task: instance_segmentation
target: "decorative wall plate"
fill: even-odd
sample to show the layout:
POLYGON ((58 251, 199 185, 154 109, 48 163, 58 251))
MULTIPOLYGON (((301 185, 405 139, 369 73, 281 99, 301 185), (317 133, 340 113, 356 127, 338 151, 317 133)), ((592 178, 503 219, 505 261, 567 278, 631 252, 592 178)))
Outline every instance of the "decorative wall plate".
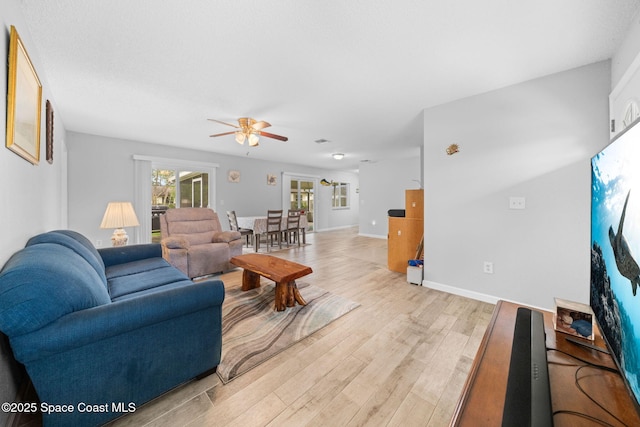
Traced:
POLYGON ((228 181, 232 183, 239 183, 240 181, 240 171, 234 170, 229 170, 228 173, 228 181))

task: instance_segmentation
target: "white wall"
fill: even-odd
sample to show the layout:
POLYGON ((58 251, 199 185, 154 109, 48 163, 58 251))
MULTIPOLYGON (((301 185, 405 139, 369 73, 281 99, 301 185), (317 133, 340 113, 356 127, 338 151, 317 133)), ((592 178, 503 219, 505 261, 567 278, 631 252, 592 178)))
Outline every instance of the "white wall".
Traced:
MULTIPOLYGON (((44 105, 47 99, 51 100, 55 109, 56 105, 48 86, 46 72, 40 61, 38 53, 33 44, 17 0, 2 1, 0 44, 0 57, 4 58, 0 73, 1 88, 0 117, 2 129, 6 129, 7 64, 10 26, 15 26, 35 68, 43 87, 41 134, 40 165, 34 166, 5 147, 0 150, 0 179, 2 183, 0 187, 0 233, 2 240, 0 247, 0 265, 4 264, 12 254, 24 246, 28 238, 39 232, 66 227, 66 166, 65 131, 60 115, 55 115, 54 162, 50 165, 45 158, 45 114, 44 105)), ((21 374, 13 368, 11 354, 2 336, 0 344, 0 401, 13 401, 21 374)), ((4 425, 7 414, 0 413, 0 424, 4 425)))
MULTIPOLYGON (((68 132, 69 160, 69 227, 87 236, 95 244, 98 239, 108 246, 112 231, 99 228, 107 202, 117 200, 134 201, 134 163, 132 158, 134 154, 182 160, 213 163, 218 164, 216 179, 217 183, 214 208, 221 213, 233 209, 241 216, 266 215, 267 209, 275 209, 282 206, 282 172, 286 172, 317 176, 331 180, 350 183, 353 193, 359 185, 359 174, 339 171, 331 171, 284 163, 268 162, 248 158, 223 155, 214 153, 78 133, 68 132), (228 183, 227 176, 229 170, 241 171, 240 183, 228 183), (277 175, 277 186, 267 185, 267 174, 277 175)), ((325 193, 327 187, 319 187, 318 192, 316 226, 318 231, 357 225, 359 212, 358 194, 352 194, 352 207, 347 210, 332 210, 330 194, 325 193)), ((228 228, 226 216, 220 215, 222 227, 228 228)), ((128 230, 131 239, 134 235, 128 230)))
MULTIPOLYGON (((17 1, 11 1, 3 5, 2 15, 3 30, 0 36, 0 53, 3 58, 8 58, 9 34, 11 25, 15 26, 31 59, 43 87, 41 117, 40 163, 36 167, 6 148, 0 150, 0 177, 3 183, 0 187, 1 213, 0 229, 4 244, 0 246, 0 265, 4 264, 12 253, 24 246, 28 238, 36 233, 66 226, 66 161, 65 130, 59 114, 55 114, 54 139, 54 162, 50 165, 45 158, 45 103, 47 99, 51 100, 55 111, 55 102, 49 90, 45 70, 40 63, 38 53, 31 41, 30 33, 24 21, 17 1)), ((6 130, 6 82, 1 89, 3 95, 0 104, 0 120, 3 124, 2 128, 6 130)), ((7 82, 7 67, 0 67, 0 81, 7 82)))
POLYGON ((632 64, 640 54, 640 9, 631 21, 629 28, 628 28, 624 39, 617 51, 612 58, 611 63, 611 71, 612 89, 616 86, 627 72, 632 64))
POLYGON ((425 193, 425 285, 490 301, 500 298, 546 308, 553 308, 553 296, 589 303, 590 245, 590 157, 609 142, 607 95, 610 89, 610 67, 607 61, 563 72, 425 110, 424 149, 425 193), (508 205, 510 196, 526 197, 526 210, 509 210, 508 205), (460 144, 460 152, 452 156, 445 155, 445 148, 452 143, 460 144), (494 274, 483 274, 483 261, 494 263, 494 274))
POLYGON ((612 59, 612 73, 611 78, 612 86, 612 91, 609 98, 610 104, 610 119, 614 121, 615 125, 613 130, 610 135, 611 139, 626 127, 624 121, 627 110, 632 102, 640 107, 640 9, 631 23, 625 38, 621 44, 618 50, 612 59))
POLYGON ((362 163, 360 167, 360 206, 359 233, 365 236, 387 238, 388 230, 388 224, 387 213, 389 209, 405 209, 405 189, 419 189, 421 177, 421 163, 420 149, 416 149, 415 156, 406 159, 394 160, 385 160, 373 163, 362 163))

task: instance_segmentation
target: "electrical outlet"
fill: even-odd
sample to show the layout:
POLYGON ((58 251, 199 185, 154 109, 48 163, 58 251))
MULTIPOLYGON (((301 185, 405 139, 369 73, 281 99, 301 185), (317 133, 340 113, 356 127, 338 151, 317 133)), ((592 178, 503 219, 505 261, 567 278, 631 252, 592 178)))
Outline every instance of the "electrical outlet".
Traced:
POLYGON ((102 240, 98 239, 97 241, 96 239, 96 247, 102 247, 102 240))
POLYGON ((526 203, 525 197, 510 197, 509 202, 509 208, 512 209, 525 209, 525 201, 526 203))
POLYGON ((483 267, 483 272, 486 274, 493 274, 493 263, 488 261, 485 261, 483 267))

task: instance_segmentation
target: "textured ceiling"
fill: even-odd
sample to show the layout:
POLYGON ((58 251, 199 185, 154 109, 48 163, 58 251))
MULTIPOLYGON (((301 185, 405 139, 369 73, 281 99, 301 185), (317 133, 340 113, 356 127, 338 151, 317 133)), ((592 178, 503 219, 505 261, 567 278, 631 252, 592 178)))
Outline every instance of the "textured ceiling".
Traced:
POLYGON ((612 57, 640 5, 640 0, 540 0, 533 2, 506 0, 396 0, 392 1, 314 0, 74 0, 21 0, 33 44, 44 67, 57 112, 67 130, 238 155, 329 168, 356 169, 362 160, 376 161, 417 154, 423 138, 421 113, 424 108, 612 57), (273 127, 264 130, 289 137, 287 144, 262 137, 259 148, 238 145, 231 136, 212 138, 208 135, 234 129, 206 120, 210 117, 230 122, 245 116, 268 121, 273 127), (339 162, 329 157, 333 152, 343 152, 347 156, 339 162), (317 139, 328 139, 328 143, 316 144, 317 139))

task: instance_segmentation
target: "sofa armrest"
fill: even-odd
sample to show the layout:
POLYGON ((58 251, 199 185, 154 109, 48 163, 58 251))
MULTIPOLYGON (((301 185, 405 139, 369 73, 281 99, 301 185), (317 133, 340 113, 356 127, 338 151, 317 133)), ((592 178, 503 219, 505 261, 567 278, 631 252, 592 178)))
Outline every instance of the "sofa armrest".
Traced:
POLYGON ((212 243, 228 243, 232 241, 238 240, 242 238, 240 231, 221 231, 219 232, 215 232, 212 239, 212 243))
POLYGON ((171 236, 161 239, 161 245, 169 249, 188 249, 190 245, 189 241, 185 238, 180 236, 180 237, 171 236))
POLYGON ((10 338, 17 361, 24 363, 63 352, 127 333, 147 326, 206 309, 210 307, 221 306, 224 300, 224 284, 221 280, 214 279, 185 286, 161 291, 92 308, 71 313, 40 329, 25 335, 10 338))
POLYGON ((149 244, 141 244, 97 249, 106 267, 149 258, 162 257, 162 252, 161 245, 157 243, 153 243, 149 244))

